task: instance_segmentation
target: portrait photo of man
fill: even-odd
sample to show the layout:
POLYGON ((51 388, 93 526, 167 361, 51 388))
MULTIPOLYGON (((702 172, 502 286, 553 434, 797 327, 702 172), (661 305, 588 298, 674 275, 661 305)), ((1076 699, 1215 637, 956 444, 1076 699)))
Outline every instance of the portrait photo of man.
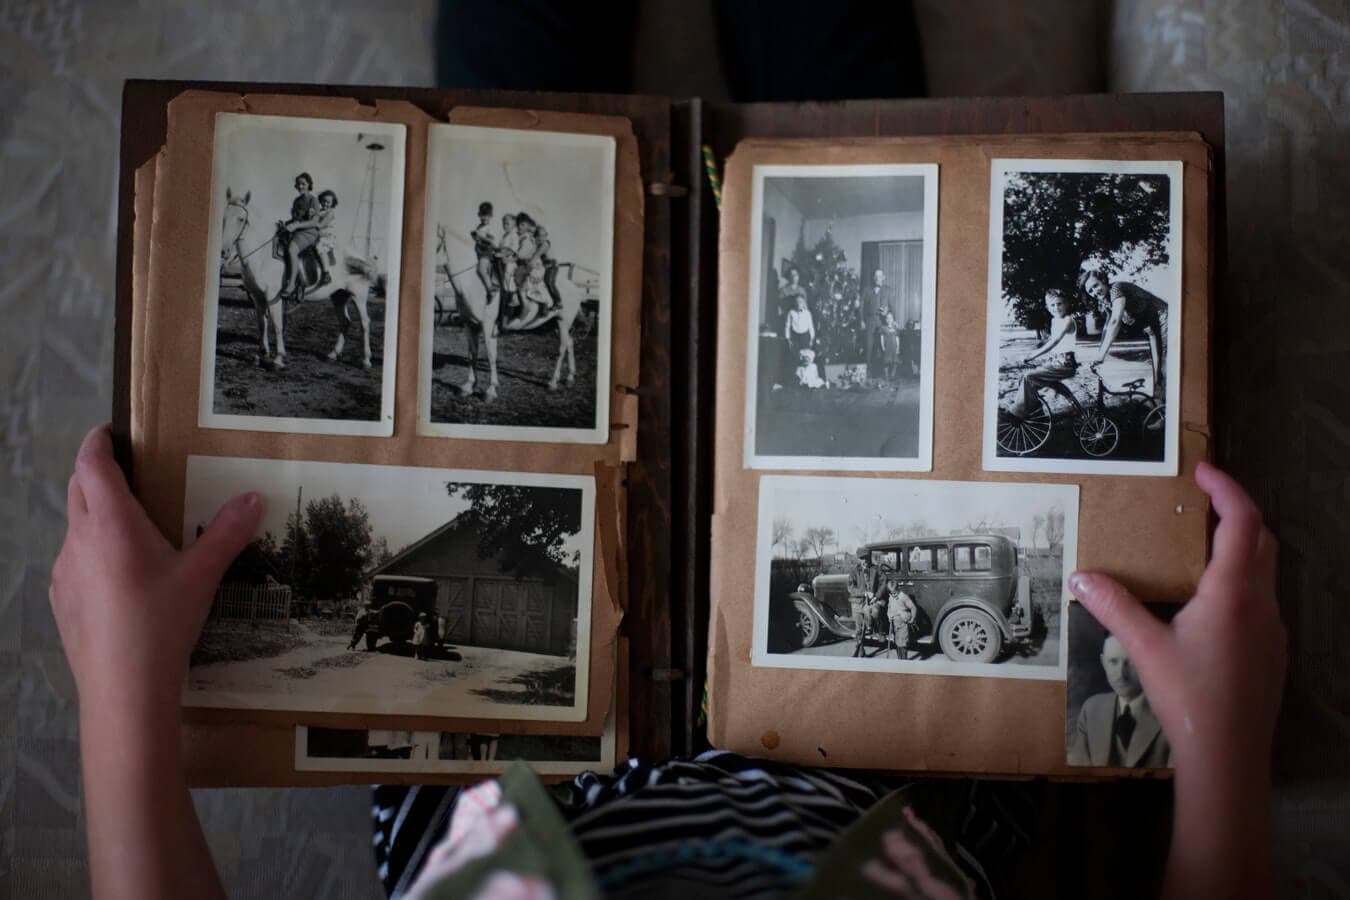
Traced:
MULTIPOLYGON (((1172 767, 1172 749, 1150 705, 1137 671, 1120 640, 1106 632, 1085 609, 1075 603, 1070 609, 1070 636, 1066 726, 1067 763, 1072 766, 1161 769, 1172 767)), ((1160 604, 1162 618, 1170 618, 1176 607, 1160 604)))

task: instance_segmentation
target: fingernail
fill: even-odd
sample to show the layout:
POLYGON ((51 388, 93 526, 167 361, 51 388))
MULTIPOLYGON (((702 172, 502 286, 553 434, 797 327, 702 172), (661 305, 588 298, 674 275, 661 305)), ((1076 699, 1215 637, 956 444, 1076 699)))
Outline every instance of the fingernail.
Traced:
POLYGON ((1080 596, 1087 591, 1088 583, 1087 576, 1080 572, 1074 572, 1069 579, 1069 588, 1076 596, 1080 596))

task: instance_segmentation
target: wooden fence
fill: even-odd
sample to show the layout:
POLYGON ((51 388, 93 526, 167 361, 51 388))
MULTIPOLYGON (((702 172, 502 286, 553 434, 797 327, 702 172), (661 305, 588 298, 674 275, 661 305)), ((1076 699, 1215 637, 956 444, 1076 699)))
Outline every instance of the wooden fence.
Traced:
POLYGON ((289 625, 291 614, 292 592, 290 587, 276 585, 223 584, 217 590, 210 614, 211 618, 243 619, 252 621, 261 620, 279 620, 289 625))

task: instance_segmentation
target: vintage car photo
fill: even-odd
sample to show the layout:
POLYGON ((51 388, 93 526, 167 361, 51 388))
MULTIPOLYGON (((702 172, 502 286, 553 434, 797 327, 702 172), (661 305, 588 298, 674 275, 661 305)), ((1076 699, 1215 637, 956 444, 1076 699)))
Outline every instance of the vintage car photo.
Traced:
POLYGON ((919 658, 939 652, 953 662, 992 662, 1032 636, 1034 619, 1043 631, 1044 618, 1036 615, 1031 604, 1031 578, 1021 572, 1016 544, 1001 534, 973 534, 867 545, 855 561, 852 572, 817 575, 788 596, 799 645, 803 649, 815 647, 829 636, 852 642, 854 658, 891 653, 898 659, 919 658), (914 607, 892 617, 880 615, 880 608, 902 592, 909 597, 914 607), (874 579, 879 590, 873 591, 869 609, 867 582, 874 579))
POLYGON ((766 476, 761 479, 752 664, 779 667, 908 672, 1048 679, 1062 677, 1065 658, 1062 630, 1066 600, 1065 579, 1076 563, 1077 486, 1059 485, 916 481, 866 477, 766 476))

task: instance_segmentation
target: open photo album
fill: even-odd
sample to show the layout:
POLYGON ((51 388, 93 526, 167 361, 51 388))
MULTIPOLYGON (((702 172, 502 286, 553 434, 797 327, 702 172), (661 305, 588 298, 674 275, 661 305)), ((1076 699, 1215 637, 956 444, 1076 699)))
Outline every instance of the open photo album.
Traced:
POLYGON ((190 779, 200 785, 474 780, 521 759, 550 779, 713 746, 792 762, 894 771, 1098 778, 1167 770, 1171 755, 1123 647, 1068 598, 1067 577, 1079 567, 1107 570, 1169 613, 1189 594, 1206 562, 1209 506, 1188 475, 1209 453, 1209 338, 1223 111, 1217 96, 735 105, 684 99, 441 90, 128 82, 124 98, 114 436, 135 493, 168 539, 189 546, 229 496, 256 489, 268 503, 257 537, 227 570, 191 659, 183 696, 190 779))

